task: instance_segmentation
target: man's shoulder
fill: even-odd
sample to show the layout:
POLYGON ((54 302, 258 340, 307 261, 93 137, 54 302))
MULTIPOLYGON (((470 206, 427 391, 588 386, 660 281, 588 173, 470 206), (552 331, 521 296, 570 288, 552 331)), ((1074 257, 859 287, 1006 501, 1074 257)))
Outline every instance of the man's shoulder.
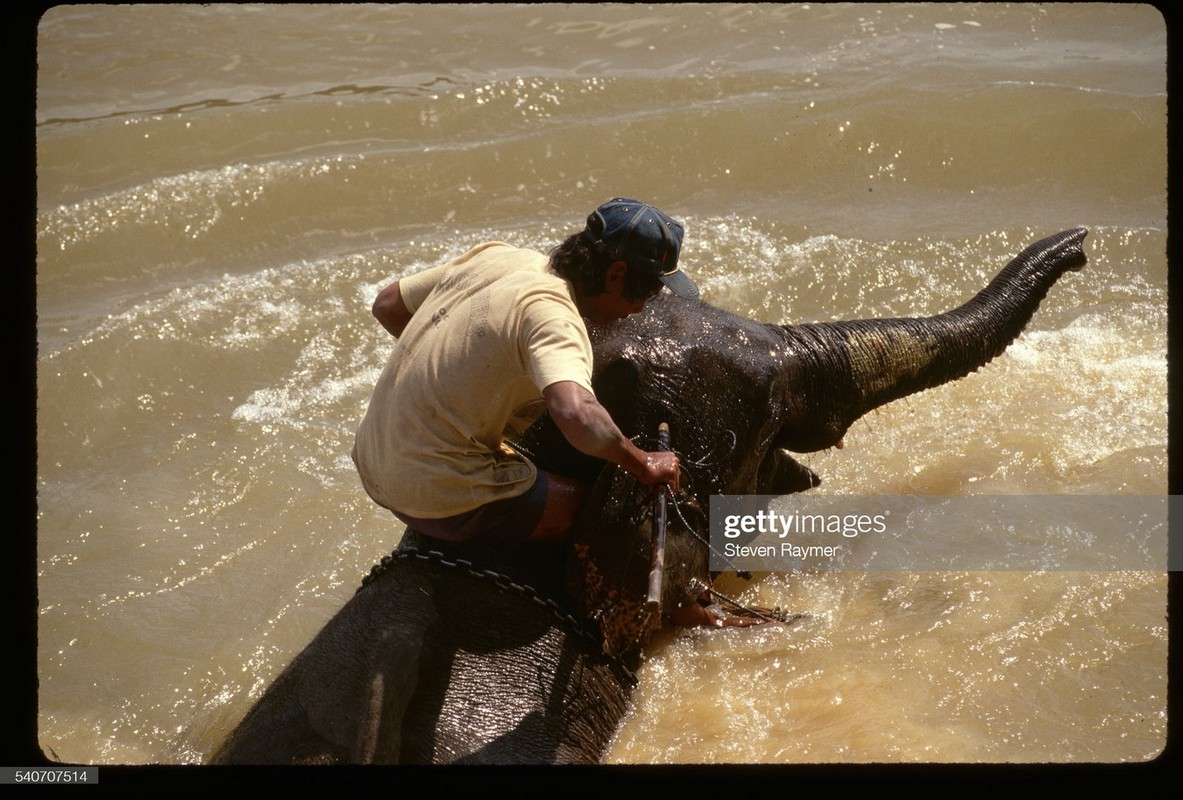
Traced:
POLYGON ((545 269, 549 260, 547 256, 534 250, 515 246, 501 241, 489 241, 475 246, 451 262, 456 265, 471 265, 481 267, 494 263, 501 264, 514 269, 545 269))
POLYGON ((523 275, 528 282, 548 272, 549 259, 543 254, 533 250, 517 247, 496 240, 477 245, 444 265, 442 271, 445 275, 444 284, 467 287, 470 292, 475 287, 522 279, 523 275))

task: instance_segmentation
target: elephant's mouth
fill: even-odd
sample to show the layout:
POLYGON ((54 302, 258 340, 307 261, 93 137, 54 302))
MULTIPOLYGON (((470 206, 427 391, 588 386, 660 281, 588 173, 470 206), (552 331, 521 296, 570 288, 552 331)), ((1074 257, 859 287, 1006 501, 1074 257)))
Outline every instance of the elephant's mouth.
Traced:
POLYGON ((777 495, 803 492, 818 486, 821 482, 820 477, 810 469, 797 461, 783 444, 775 442, 761 462, 757 472, 755 489, 756 493, 777 495))

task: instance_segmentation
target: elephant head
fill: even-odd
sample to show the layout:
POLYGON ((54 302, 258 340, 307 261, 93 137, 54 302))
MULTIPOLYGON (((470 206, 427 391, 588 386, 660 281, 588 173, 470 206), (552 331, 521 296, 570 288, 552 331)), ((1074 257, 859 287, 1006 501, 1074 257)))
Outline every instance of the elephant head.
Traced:
MULTIPOLYGON (((663 608, 669 610, 709 601, 707 506, 711 494, 788 494, 816 487, 821 479, 791 456, 841 445, 844 434, 857 419, 887 402, 966 376, 1002 353, 1024 328, 1051 287, 1065 271, 1081 269, 1087 261, 1081 246, 1088 231, 1081 227, 1039 240, 1014 258, 983 290, 958 308, 935 316, 794 325, 761 324, 704 303, 662 294, 642 312, 595 333, 595 393, 625 433, 652 450, 658 423, 669 422, 683 465, 683 486, 669 523, 663 608)), ((564 470, 598 481, 575 534, 568 590, 576 607, 601 623, 607 651, 618 654, 638 649, 660 621, 646 610, 644 593, 652 548, 653 497, 620 471, 580 458, 544 423, 529 434, 522 446, 549 469, 564 470)))

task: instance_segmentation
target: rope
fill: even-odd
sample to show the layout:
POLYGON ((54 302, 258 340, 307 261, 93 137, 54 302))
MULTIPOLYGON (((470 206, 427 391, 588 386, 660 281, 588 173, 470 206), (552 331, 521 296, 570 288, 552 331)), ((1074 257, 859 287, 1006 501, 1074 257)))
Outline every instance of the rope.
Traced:
POLYGON ((791 614, 784 611, 778 606, 770 609, 764 608, 748 607, 731 598, 720 593, 711 587, 709 590, 712 595, 719 598, 744 614, 757 617, 769 622, 777 622, 788 625, 810 615, 800 612, 791 614))
MULTIPOLYGON (((771 609, 750 607, 720 593, 711 586, 706 586, 705 591, 722 600, 740 613, 773 622, 790 624, 809 615, 803 613, 790 614, 777 607, 771 609)), ((690 464, 697 468, 719 463, 720 459, 734 451, 738 443, 738 439, 734 431, 729 429, 722 432, 720 439, 709 450, 696 460, 689 459, 686 454, 675 450, 684 467, 690 464), (730 437, 730 442, 723 442, 723 436, 730 437)), ((712 554, 723 561, 734 570, 741 579, 750 580, 753 575, 750 571, 737 569, 732 560, 713 546, 708 537, 703 536, 686 518, 679 500, 679 495, 669 490, 669 498, 675 513, 682 523, 685 529, 712 554)), ((685 472, 688 478, 687 485, 693 482, 693 470, 686 469, 685 472)), ((684 488, 679 494, 683 496, 692 495, 688 488, 684 488)), ((636 443, 648 436, 638 435, 632 439, 636 443)))
MULTIPOLYGON (((790 614, 777 607, 771 609, 748 606, 719 592, 709 585, 704 585, 702 591, 720 599, 742 614, 784 624, 790 624, 809 615, 803 613, 790 614)), ((734 569, 734 562, 714 548, 710 541, 695 529, 687 520, 678 501, 678 496, 670 491, 670 498, 675 512, 685 528, 694 538, 703 544, 714 554, 723 560, 734 569)), ((752 572, 736 570, 738 576, 745 580, 751 580, 752 572)))
POLYGON ((676 495, 671 492, 671 498, 675 512, 688 532, 697 540, 709 549, 711 553, 725 562, 736 571, 737 575, 745 580, 750 580, 752 576, 750 571, 736 569, 733 561, 724 554, 719 552, 711 543, 708 538, 699 533, 686 519, 676 495))

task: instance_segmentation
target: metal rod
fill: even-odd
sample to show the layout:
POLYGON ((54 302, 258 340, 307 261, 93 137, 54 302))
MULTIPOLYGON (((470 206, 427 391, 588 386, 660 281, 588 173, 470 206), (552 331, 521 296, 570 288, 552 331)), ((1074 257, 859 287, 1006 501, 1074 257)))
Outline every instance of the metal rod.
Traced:
MULTIPOLYGON (((647 593, 646 609, 651 611, 659 609, 661 604, 662 579, 667 521, 667 487, 661 484, 657 489, 655 504, 655 539, 647 593)), ((670 436, 668 423, 662 422, 658 429, 658 450, 668 452, 670 436)))

